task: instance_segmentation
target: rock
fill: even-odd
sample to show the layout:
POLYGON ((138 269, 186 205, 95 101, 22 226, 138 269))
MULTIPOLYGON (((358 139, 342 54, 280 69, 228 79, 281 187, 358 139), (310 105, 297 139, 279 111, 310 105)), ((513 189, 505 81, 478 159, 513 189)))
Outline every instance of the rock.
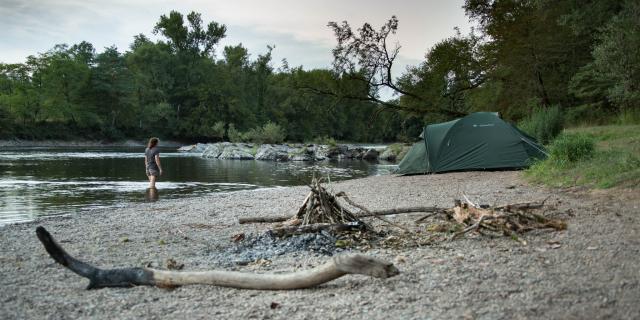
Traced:
POLYGON ((245 160, 251 159, 273 161, 322 161, 328 159, 356 159, 377 160, 379 156, 380 151, 374 148, 365 149, 356 146, 338 145, 292 144, 284 145, 264 144, 259 146, 256 151, 254 144, 221 142, 213 144, 198 144, 194 146, 187 146, 180 151, 194 152, 199 149, 203 150, 201 155, 206 158, 245 160))
POLYGON ((209 145, 210 144, 198 143, 194 147, 191 152, 201 153, 204 152, 209 145))
POLYGON ((333 159, 341 159, 345 157, 345 152, 346 154, 349 150, 348 146, 344 145, 340 145, 336 146, 329 146, 327 152, 327 157, 333 159))
POLYGON ((367 160, 377 160, 380 152, 375 149, 367 149, 362 155, 362 159, 367 160))
POLYGON ((205 149, 203 152, 202 157, 207 158, 218 158, 222 153, 222 152, 226 146, 231 144, 227 142, 222 142, 224 143, 209 144, 205 149))
POLYGON ((328 157, 329 151, 329 146, 325 145, 320 145, 316 147, 315 154, 315 160, 317 161, 321 161, 326 159, 330 157, 328 157))
POLYGON ((285 145, 276 145, 264 144, 259 147, 256 153, 255 158, 257 160, 285 161, 289 160, 289 153, 291 148, 285 145))
POLYGON ((351 159, 362 159, 365 153, 364 149, 358 147, 354 147, 352 148, 348 148, 348 149, 344 154, 345 157, 351 159))
POLYGON ((204 153, 209 146, 216 145, 214 144, 197 143, 197 144, 183 146, 179 147, 177 151, 179 152, 198 153, 204 153))
POLYGON ((191 152, 196 149, 196 145, 188 145, 186 146, 182 146, 176 151, 181 152, 191 152))
POLYGON ((292 151, 289 155, 290 160, 295 161, 313 161, 315 158, 315 147, 303 146, 300 148, 296 149, 292 150, 292 151))
POLYGON ((382 153, 379 157, 379 159, 389 161, 394 161, 397 159, 398 155, 396 152, 396 149, 389 147, 387 147, 382 153))
POLYGON ((245 144, 231 144, 227 145, 218 157, 218 159, 235 160, 254 160, 255 158, 253 151, 253 145, 245 144))

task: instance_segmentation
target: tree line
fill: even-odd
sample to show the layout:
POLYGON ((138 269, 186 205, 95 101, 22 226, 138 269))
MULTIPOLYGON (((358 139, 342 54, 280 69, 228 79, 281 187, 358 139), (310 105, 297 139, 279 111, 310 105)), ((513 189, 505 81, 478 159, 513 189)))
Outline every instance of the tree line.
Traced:
POLYGON ((270 46, 254 57, 242 44, 220 48, 218 43, 226 36, 226 26, 215 22, 203 23, 200 13, 192 12, 185 16, 175 11, 161 16, 154 29, 160 40, 153 41, 143 34, 138 34, 125 52, 111 46, 98 53, 90 42, 57 45, 47 52, 28 57, 25 63, 11 64, 0 63, 0 138, 69 138, 118 139, 153 135, 167 138, 197 141, 227 140, 231 137, 259 137, 261 128, 275 130, 289 141, 305 142, 330 138, 346 141, 381 141, 404 140, 417 136, 424 124, 447 120, 476 111, 499 111, 507 120, 520 121, 536 111, 552 107, 560 109, 568 122, 607 122, 618 116, 637 115, 640 98, 640 3, 630 0, 466 0, 463 9, 476 26, 468 35, 458 32, 434 45, 426 54, 423 61, 398 75, 392 74, 393 64, 401 49, 389 39, 398 30, 399 22, 395 16, 378 29, 367 23, 355 30, 346 22, 329 22, 337 41, 332 69, 305 70, 302 66, 290 67, 285 59, 275 68, 270 46), (383 89, 398 93, 393 100, 381 99, 383 89))
POLYGON ((276 128, 290 141, 304 142, 331 138, 346 141, 371 141, 394 140, 400 132, 397 117, 389 114, 372 121, 375 105, 369 102, 343 101, 299 89, 301 82, 321 86, 342 86, 349 90, 358 90, 358 84, 343 80, 329 69, 305 70, 301 67, 289 67, 286 60, 275 70, 272 58, 273 46, 254 57, 241 44, 218 48, 219 41, 225 37, 226 27, 215 22, 204 24, 200 14, 193 12, 185 16, 173 10, 170 14, 161 16, 154 29, 160 40, 152 41, 143 34, 137 35, 127 51, 121 52, 115 47, 109 47, 98 53, 89 41, 71 45, 57 45, 47 52, 27 58, 25 63, 0 64, 0 137, 9 138, 14 137, 30 139, 64 138, 120 139, 134 137, 156 136, 193 141, 209 141, 226 140, 230 137, 248 137, 261 128, 276 128))

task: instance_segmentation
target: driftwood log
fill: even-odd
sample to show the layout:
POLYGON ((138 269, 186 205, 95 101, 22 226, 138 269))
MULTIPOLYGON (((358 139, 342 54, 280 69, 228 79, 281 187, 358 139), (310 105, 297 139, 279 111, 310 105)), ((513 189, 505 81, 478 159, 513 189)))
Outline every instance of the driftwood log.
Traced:
POLYGON ((55 261, 81 276, 88 278, 90 282, 87 289, 94 289, 108 287, 129 287, 141 285, 164 287, 169 287, 193 284, 204 284, 246 289, 269 290, 287 290, 308 288, 322 284, 348 274, 361 274, 383 279, 397 275, 399 271, 393 264, 371 257, 359 254, 337 255, 324 264, 312 269, 286 274, 255 274, 239 272, 214 270, 194 272, 161 270, 146 268, 101 269, 76 259, 70 255, 59 245, 45 228, 37 226, 36 233, 48 253, 55 261))

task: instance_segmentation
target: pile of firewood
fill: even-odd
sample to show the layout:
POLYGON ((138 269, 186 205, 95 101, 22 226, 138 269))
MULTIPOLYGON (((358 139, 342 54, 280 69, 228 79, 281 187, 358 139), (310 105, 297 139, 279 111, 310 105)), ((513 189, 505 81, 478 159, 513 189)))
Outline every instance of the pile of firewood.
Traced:
POLYGON ((311 190, 298 210, 294 218, 300 220, 302 225, 307 225, 319 223, 329 223, 333 224, 340 223, 364 223, 359 219, 348 209, 343 206, 337 201, 337 197, 329 193, 321 184, 321 179, 314 178, 310 186, 311 190))
POLYGON ((545 207, 544 201, 536 203, 532 202, 508 205, 491 208, 490 207, 484 208, 476 205, 469 201, 464 203, 460 201, 456 201, 453 209, 446 211, 447 217, 464 228, 460 231, 453 234, 451 240, 471 231, 477 232, 481 234, 485 232, 502 234, 524 243, 517 235, 533 230, 540 229, 546 229, 563 230, 567 228, 566 222, 562 220, 549 218, 535 212, 535 210, 545 207))
POLYGON ((325 230, 337 232, 346 231, 374 231, 372 226, 361 219, 371 217, 382 220, 388 225, 410 232, 410 228, 387 220, 382 216, 410 213, 428 213, 414 222, 421 223, 429 219, 440 218, 455 226, 454 231, 449 240, 455 239, 469 232, 475 232, 481 234, 502 234, 524 243, 517 235, 536 229, 543 229, 564 230, 568 226, 564 221, 543 216, 536 212, 546 207, 546 199, 542 201, 513 204, 492 207, 476 205, 465 196, 465 201, 455 200, 453 208, 430 207, 416 207, 371 211, 364 206, 354 202, 343 192, 332 194, 323 187, 320 179, 314 178, 310 186, 310 191, 299 208, 293 216, 275 217, 260 217, 240 218, 238 223, 275 222, 283 223, 271 230, 277 236, 315 232, 325 230), (340 203, 338 199, 359 211, 355 212, 340 203))

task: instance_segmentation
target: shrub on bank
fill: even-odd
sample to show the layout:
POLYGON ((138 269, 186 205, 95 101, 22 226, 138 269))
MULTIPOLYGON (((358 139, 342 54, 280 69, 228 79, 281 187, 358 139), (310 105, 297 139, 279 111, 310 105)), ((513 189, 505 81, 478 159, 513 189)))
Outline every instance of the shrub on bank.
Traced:
POLYGON ((554 106, 546 108, 536 108, 532 114, 519 123, 519 128, 527 133, 537 139, 539 143, 547 144, 553 140, 563 129, 563 117, 561 109, 557 106, 554 106))
POLYGON ((234 143, 243 142, 243 135, 240 131, 236 129, 234 124, 230 122, 228 129, 227 134, 229 141, 234 143))
POLYGON ((595 151, 595 142, 592 136, 575 132, 574 134, 564 134, 560 136, 555 140, 554 140, 549 149, 550 155, 550 160, 561 166, 565 166, 578 161, 592 158, 595 151))
POLYGON ((243 133, 236 129, 234 124, 229 124, 229 128, 227 134, 230 142, 236 143, 241 142, 250 142, 258 144, 278 144, 284 142, 286 135, 284 129, 280 126, 272 122, 268 122, 263 126, 250 129, 243 133))
POLYGON ((574 128, 558 137, 549 148, 550 155, 547 160, 538 162, 526 170, 525 174, 530 180, 557 187, 584 185, 600 188, 607 188, 619 186, 637 188, 640 184, 640 126, 606 126, 574 128))
POLYGON ((284 142, 286 135, 285 130, 279 125, 269 121, 260 129, 261 133, 262 143, 278 144, 284 142))

